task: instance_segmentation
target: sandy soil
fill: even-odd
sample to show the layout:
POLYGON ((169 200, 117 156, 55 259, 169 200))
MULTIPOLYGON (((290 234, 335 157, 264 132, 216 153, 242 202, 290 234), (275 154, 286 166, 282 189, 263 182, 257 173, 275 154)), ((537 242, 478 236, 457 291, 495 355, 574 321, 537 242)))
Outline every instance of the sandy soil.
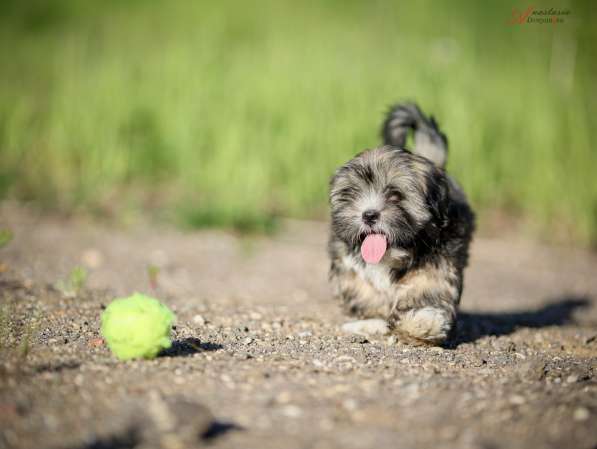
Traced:
POLYGON ((410 347, 388 336, 365 337, 343 334, 339 326, 348 321, 330 295, 327 282, 326 224, 289 222, 275 238, 245 238, 217 231, 187 233, 173 229, 144 226, 125 229, 36 215, 19 206, 0 205, 0 227, 9 227, 16 233, 12 242, 0 251, 0 304, 2 308, 0 359, 0 447, 31 448, 234 447, 259 448, 558 448, 595 448, 597 444, 597 256, 581 250, 540 245, 511 238, 476 238, 466 276, 463 309, 456 337, 443 348, 410 347), (118 362, 110 353, 99 336, 99 313, 114 297, 140 291, 159 297, 177 313, 173 348, 153 361, 118 362), (84 288, 76 292, 68 285, 69 273, 80 264, 90 273, 84 288), (158 274, 150 283, 148 270, 158 274))

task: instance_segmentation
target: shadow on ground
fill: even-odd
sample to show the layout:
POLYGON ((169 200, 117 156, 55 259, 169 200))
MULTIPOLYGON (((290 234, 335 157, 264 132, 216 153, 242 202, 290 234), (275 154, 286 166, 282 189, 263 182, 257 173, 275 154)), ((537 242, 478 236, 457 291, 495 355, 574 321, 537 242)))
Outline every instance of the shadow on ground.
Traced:
POLYGON ((88 442, 82 445, 70 447, 66 449, 132 449, 138 446, 142 441, 140 432, 135 428, 131 428, 117 435, 112 435, 100 438, 93 438, 88 442))
MULTIPOLYGON (((150 447, 161 447, 158 441, 153 441, 142 434, 144 432, 136 426, 132 426, 120 433, 112 435, 92 438, 87 442, 82 445, 72 447, 66 449, 132 449, 144 443, 150 443, 150 447)), ((215 420, 208 428, 205 432, 196 434, 196 441, 186 442, 192 444, 195 448, 194 442, 199 444, 209 442, 214 439, 224 435, 231 431, 240 431, 245 429, 231 422, 215 420)))
POLYGON ((185 338, 187 339, 173 341, 171 347, 160 352, 159 357, 187 357, 196 353, 214 351, 223 349, 222 345, 216 343, 202 342, 197 338, 185 338))
POLYGON ((210 426, 205 433, 201 434, 201 439, 206 440, 211 440, 227 433, 231 431, 241 431, 245 429, 238 425, 231 422, 221 421, 214 421, 210 426))
POLYGON ((589 307, 591 303, 591 298, 587 296, 581 296, 569 295, 550 300, 548 304, 538 309, 515 312, 477 313, 463 312, 459 314, 456 334, 448 346, 455 347, 460 344, 473 342, 485 336, 499 336, 508 335, 520 328, 539 328, 564 325, 574 322, 574 314, 576 310, 589 307))

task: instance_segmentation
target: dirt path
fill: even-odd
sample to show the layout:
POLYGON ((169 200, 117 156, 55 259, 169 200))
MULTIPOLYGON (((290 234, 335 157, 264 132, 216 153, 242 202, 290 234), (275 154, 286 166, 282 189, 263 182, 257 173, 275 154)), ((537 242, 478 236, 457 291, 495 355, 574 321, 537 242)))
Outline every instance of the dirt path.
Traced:
POLYGON ((289 223, 277 238, 239 238, 223 232, 184 232, 146 227, 125 230, 36 216, 17 207, 0 206, 0 226, 15 230, 15 239, 0 252, 4 272, 0 276, 0 299, 3 311, 0 374, 0 447, 37 448, 222 447, 273 448, 416 448, 439 447, 468 448, 596 448, 597 438, 597 257, 585 251, 536 245, 523 241, 477 238, 466 278, 459 333, 447 348, 413 348, 394 341, 392 337, 360 337, 341 334, 339 326, 347 320, 330 296, 326 281, 325 224, 289 223), (99 313, 113 297, 137 290, 153 294, 171 306, 178 316, 173 350, 153 361, 117 362, 98 338, 99 313), (66 278, 76 265, 86 266, 90 276, 85 289, 73 296, 51 286, 66 278), (159 267, 156 290, 149 286, 147 266, 159 267))

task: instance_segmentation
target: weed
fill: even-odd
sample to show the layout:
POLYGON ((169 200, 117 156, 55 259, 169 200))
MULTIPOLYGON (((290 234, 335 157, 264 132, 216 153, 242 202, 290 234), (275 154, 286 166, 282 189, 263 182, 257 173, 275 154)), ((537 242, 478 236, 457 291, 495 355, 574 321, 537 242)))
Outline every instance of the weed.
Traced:
POLYGON ((13 238, 13 234, 11 230, 7 229, 0 229, 0 248, 1 248, 7 245, 13 238))
POLYGON ((85 286, 88 278, 88 273, 85 268, 80 266, 76 266, 70 273, 66 280, 59 280, 55 285, 56 288, 62 292, 65 296, 72 297, 76 296, 85 286))

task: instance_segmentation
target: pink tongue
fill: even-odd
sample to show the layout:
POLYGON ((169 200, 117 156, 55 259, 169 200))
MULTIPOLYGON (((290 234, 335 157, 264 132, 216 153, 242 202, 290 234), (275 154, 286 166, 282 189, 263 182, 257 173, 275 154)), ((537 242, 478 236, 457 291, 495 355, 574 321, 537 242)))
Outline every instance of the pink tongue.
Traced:
POLYGON ((376 264, 380 262, 384 255, 387 247, 387 242, 385 236, 381 234, 371 234, 366 237, 361 246, 361 253, 363 258, 367 263, 376 264))

